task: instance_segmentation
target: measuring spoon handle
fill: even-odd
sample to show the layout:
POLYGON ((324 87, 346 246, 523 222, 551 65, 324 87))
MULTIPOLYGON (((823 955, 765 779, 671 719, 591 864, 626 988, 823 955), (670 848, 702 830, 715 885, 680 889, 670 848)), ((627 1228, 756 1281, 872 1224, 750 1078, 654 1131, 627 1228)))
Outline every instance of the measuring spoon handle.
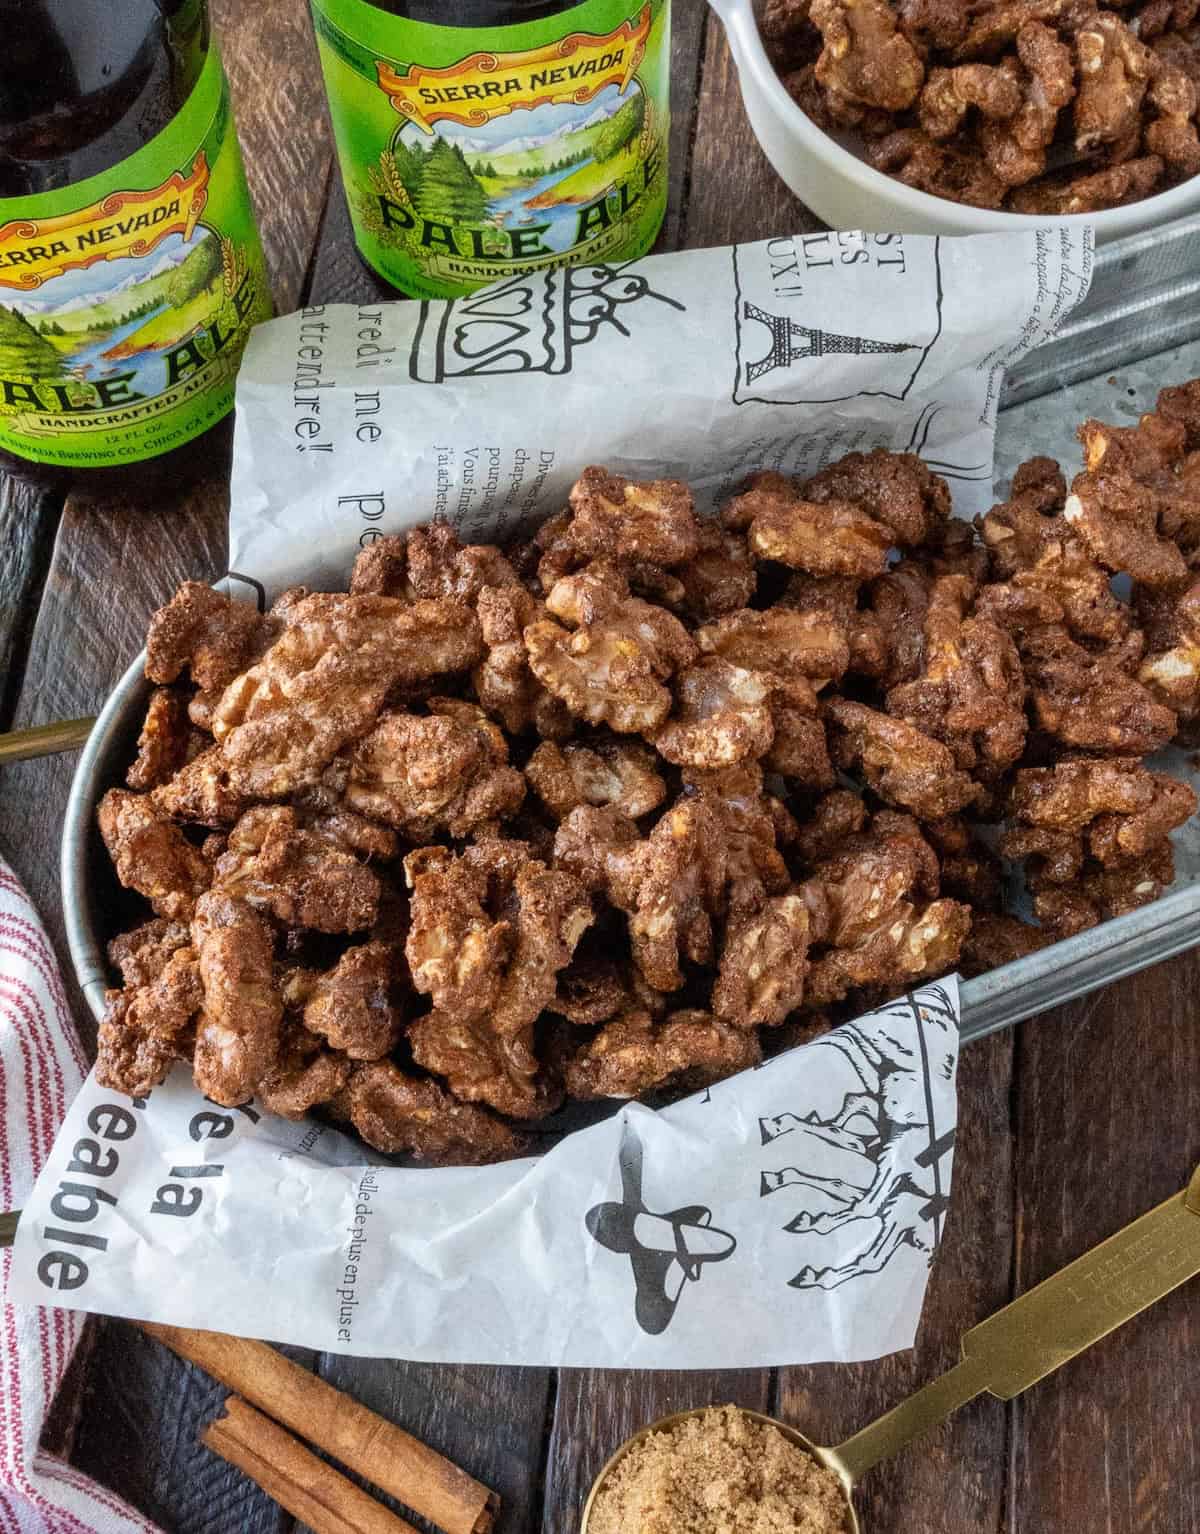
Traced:
POLYGON ((988 1318, 963 1336, 961 1362, 831 1451, 853 1480, 939 1423, 960 1406, 985 1391, 1001 1399, 1012 1399, 1200 1271, 1200 1171, 1199 1167, 1186 1188, 988 1318))

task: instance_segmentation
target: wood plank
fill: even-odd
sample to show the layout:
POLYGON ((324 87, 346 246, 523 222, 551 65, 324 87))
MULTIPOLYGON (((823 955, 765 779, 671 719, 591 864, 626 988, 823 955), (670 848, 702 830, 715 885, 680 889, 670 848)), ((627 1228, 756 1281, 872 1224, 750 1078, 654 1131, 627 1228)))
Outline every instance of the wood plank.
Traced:
MULTIPOLYGON (((1022 1028, 1016 1173, 1017 1289, 1027 1289, 1184 1185, 1200 1159, 1200 1029, 1196 1027, 1195 1001, 1200 985, 1200 955, 1191 953, 1121 982, 1022 1028)), ((1066 1529, 1191 1534, 1200 1526, 1200 1396, 1195 1365, 1200 1343, 1200 1308, 1195 1280, 1044 1381, 1016 1402, 1011 1495, 1021 1530, 1066 1529)))
POLYGON ((241 0, 213 0, 214 22, 229 78, 236 122, 278 312, 286 313, 298 306, 327 196, 332 150, 320 68, 306 0, 258 0, 249 6, 241 0))
MULTIPOLYGON (((94 1347, 88 1365, 72 1462, 175 1534, 288 1534, 294 1521, 257 1486, 198 1443, 199 1431, 218 1416, 228 1392, 196 1367, 186 1363, 128 1323, 106 1320, 96 1323, 94 1347)), ((312 1355, 301 1350, 284 1349, 295 1361, 311 1365, 312 1355)))
MULTIPOLYGON (((544 1369, 423 1364, 323 1355, 320 1375, 451 1459, 502 1497, 502 1509, 495 1534, 528 1534, 537 1527, 540 1496, 537 1473, 552 1394, 550 1372, 544 1369)), ((374 1488, 368 1488, 380 1501, 400 1512, 406 1510, 374 1488)))
POLYGON ((8 476, 0 476, 0 729, 6 729, 16 705, 41 589, 50 561, 63 496, 57 491, 39 489, 8 476))
POLYGON ((806 233, 826 227, 794 195, 772 168, 755 139, 743 106, 736 72, 721 25, 714 19, 708 28, 690 175, 690 190, 681 242, 689 246, 709 246, 752 241, 785 234, 806 233))
MULTIPOLYGON (((213 580, 226 569, 226 487, 210 482, 194 490, 160 498, 153 514, 131 501, 71 499, 64 511, 30 647, 25 680, 14 715, 14 727, 94 714, 142 647, 149 614, 185 579, 213 580)), ((55 943, 81 1032, 90 1047, 95 1035, 92 1019, 69 973, 59 894, 59 848, 63 815, 76 757, 62 755, 0 767, 0 847, 25 883, 55 943)))
MULTIPOLYGON (((960 1057, 958 1138, 956 1142, 951 1211, 931 1277, 916 1348, 871 1364, 780 1370, 777 1413, 820 1443, 837 1443, 957 1361, 960 1333, 1009 1300, 1013 1231, 1010 1114, 1013 1038, 1008 1032, 971 1045, 960 1057)), ((918 1527, 925 1534, 957 1534, 966 1529, 986 1534, 1007 1529, 1004 1505, 1007 1429, 1006 1408, 987 1398, 963 1410, 951 1422, 918 1445, 870 1473, 856 1499, 864 1529, 873 1534, 901 1534, 918 1527)))

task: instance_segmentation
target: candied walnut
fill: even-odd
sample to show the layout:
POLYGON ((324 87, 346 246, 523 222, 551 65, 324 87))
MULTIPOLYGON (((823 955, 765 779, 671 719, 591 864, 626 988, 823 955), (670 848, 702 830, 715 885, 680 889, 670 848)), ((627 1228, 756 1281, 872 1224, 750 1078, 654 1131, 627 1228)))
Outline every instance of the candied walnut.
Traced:
POLYGON ((809 913, 802 896, 786 895, 768 900, 761 910, 728 926, 712 996, 714 1015, 741 1028, 779 1025, 802 1004, 808 964, 809 913))
POLYGON ((911 43, 897 28, 895 13, 886 0, 811 0, 810 19, 821 32, 824 46, 816 65, 816 80, 831 98, 856 105, 900 112, 915 102, 924 77, 923 63, 911 43))
MULTIPOLYGON (((1026 827, 1045 828, 1076 836, 1085 831, 1088 850, 1102 865, 1111 866, 1141 858, 1195 812, 1197 799, 1190 786, 1166 774, 1151 771, 1134 757, 1102 759, 1079 758, 1058 763, 1052 768, 1022 768, 1015 776, 1009 799, 1009 813, 1026 827)), ((1048 871, 1049 882, 1065 883, 1077 875, 1078 867, 1048 871)))
POLYGON ((1016 645, 1004 629, 987 619, 965 616, 973 595, 972 583, 964 576, 942 576, 933 583, 924 624, 923 663, 918 677, 887 692, 887 712, 903 719, 949 747, 959 768, 995 779, 1022 755, 1026 731, 1024 678, 1016 645))
POLYGON ((831 741, 833 761, 844 768, 860 767, 870 787, 887 802, 914 811, 919 817, 931 819, 956 812, 979 797, 979 788, 968 775, 956 768, 951 750, 912 725, 848 700, 832 699, 826 711, 838 731, 831 741))
POLYGON ((561 821, 579 805, 612 806, 635 820, 661 805, 666 795, 666 784, 657 770, 654 754, 635 740, 598 739, 591 743, 573 742, 561 748, 551 742, 542 742, 525 767, 525 777, 556 820, 561 821))
POLYGON ((1131 610, 1112 593, 1110 578, 1084 546, 1074 526, 1061 515, 1046 515, 1047 496, 1057 493, 1057 485, 1015 479, 1011 499, 992 508, 982 520, 981 530, 996 576, 1018 588, 1019 596, 992 586, 984 589, 976 606, 976 615, 990 617, 1009 630, 1060 622, 1077 638, 1110 642, 1123 639, 1131 628, 1131 610))
POLYGON ((605 724, 618 733, 636 733, 657 728, 671 708, 671 694, 664 684, 672 674, 695 659, 696 645, 675 617, 638 599, 621 596, 606 572, 605 577, 566 577, 555 584, 547 600, 552 611, 579 626, 572 632, 549 620, 534 622, 523 631, 530 668, 536 678, 575 715, 593 724, 605 724))
POLYGON ((1048 177, 1035 184, 1019 188, 1012 194, 1011 205, 1013 211, 1025 214, 1057 216, 1095 212, 1140 200, 1154 191, 1162 179, 1165 167, 1162 158, 1154 153, 1074 177, 1048 177))
POLYGON ((833 786, 834 775, 824 723, 820 718, 787 704, 776 701, 772 706, 773 738, 770 748, 761 759, 767 770, 788 778, 792 785, 821 791, 833 786))
POLYGON ((611 558, 623 561, 643 561, 668 568, 691 560, 699 547, 699 523, 688 486, 677 480, 635 482, 596 467, 586 468, 570 492, 571 519, 566 534, 573 547, 586 558, 611 558))
POLYGON ((509 1117, 528 1120, 547 1116, 561 1105, 563 1094, 555 1072, 544 1070, 534 1049, 532 1025, 513 1035, 502 1036, 493 1031, 486 1018, 464 1016, 436 1009, 414 1021, 408 1029, 407 1038, 415 1063, 445 1079, 456 1100, 466 1103, 483 1103, 509 1117))
POLYGON ((107 947, 109 962, 120 971, 125 986, 131 989, 146 985, 155 979, 173 953, 190 945, 190 930, 185 922, 155 918, 111 940, 107 947))
POLYGON ((1079 84, 1073 107, 1075 147, 1082 155, 1124 139, 1135 126, 1151 73, 1154 56, 1118 16, 1102 10, 1088 19, 1074 34, 1079 84))
POLYGON ((1103 656, 1093 656, 1061 630, 1047 626, 1019 638, 1023 664, 1030 686, 1035 720, 1040 727, 1070 748, 1116 755, 1144 755, 1162 747, 1176 731, 1176 715, 1155 700, 1150 691, 1103 656))
POLYGON ((682 776, 687 796, 700 796, 717 817, 725 855, 725 894, 723 903, 731 921, 761 910, 769 897, 787 891, 792 880, 777 844, 780 839, 791 840, 799 833, 782 803, 764 792, 763 770, 757 762, 745 762, 737 766, 715 771, 684 769, 682 776))
POLYGON ((1082 837, 1079 832, 1044 826, 1018 824, 1004 831, 998 840, 998 848, 1002 856, 1013 862, 1023 862, 1028 883, 1065 885, 1073 882, 1082 870, 1085 854, 1082 837))
POLYGON ((174 920, 189 920, 198 897, 210 886, 211 869, 199 851, 188 842, 181 831, 156 808, 151 797, 113 788, 105 794, 96 812, 99 828, 121 884, 144 895, 157 915, 174 920))
POLYGON ((184 1034, 193 1022, 202 1004, 203 993, 197 953, 193 947, 185 945, 170 955, 157 974, 137 989, 130 1000, 127 1016, 128 1025, 154 1037, 172 1040, 184 1034))
POLYGON ((960 64, 952 68, 937 67, 930 70, 919 99, 918 112, 921 128, 934 140, 950 138, 959 131, 970 109, 975 108, 987 119, 1009 119, 1016 113, 1022 102, 1022 93, 1016 80, 1006 71, 984 64, 960 64))
POLYGON ((974 911, 972 918, 971 929, 964 943, 960 959, 963 972, 970 976, 976 976, 1039 951, 1054 940, 1054 934, 1008 915, 974 911))
POLYGON ((1085 469, 1090 473, 1101 474, 1124 472, 1148 486, 1166 486, 1185 451, 1186 430, 1180 423, 1153 413, 1142 414, 1136 427, 1116 427, 1089 418, 1076 432, 1084 448, 1085 469))
POLYGON ((158 686, 152 691, 137 745, 137 755, 126 776, 126 783, 130 789, 141 791, 150 790, 167 781, 184 764, 191 739, 185 701, 182 695, 168 687, 158 686))
POLYGON ((288 609, 286 629, 261 660, 227 687, 213 715, 214 734, 222 746, 233 787, 253 797, 277 798, 315 782, 338 751, 365 733, 378 715, 390 690, 470 668, 480 655, 480 627, 472 609, 451 600, 407 602, 395 598, 321 593, 303 598, 288 609))
POLYGON ((1171 540, 1157 536, 1158 508, 1153 492, 1124 470, 1080 474, 1075 478, 1062 515, 1093 558, 1107 570, 1127 572, 1132 579, 1148 587, 1174 587, 1188 575, 1184 556, 1171 540))
POLYGON ((761 673, 771 679, 776 695, 811 713, 815 706, 815 689, 841 677, 849 664, 849 644, 831 613, 819 610, 805 610, 779 606, 763 611, 743 608, 697 630, 694 637, 701 653, 715 655, 739 667, 761 673))
POLYGON ((518 584, 518 577, 508 560, 492 545, 463 545, 448 522, 436 519, 424 526, 412 529, 406 537, 407 591, 417 598, 433 601, 450 600, 464 605, 472 602, 483 588, 518 584))
POLYGON ((1144 142, 1148 151, 1161 157, 1174 174, 1180 178, 1189 178, 1200 173, 1200 140, 1194 120, 1198 103, 1197 85, 1184 70, 1156 57, 1156 67, 1149 88, 1149 100, 1157 115, 1145 129, 1144 142))
POLYGON ((756 584, 755 566, 743 536, 725 528, 715 519, 701 519, 697 538, 697 553, 677 572, 683 589, 683 606, 688 615, 701 622, 708 622, 745 607, 753 596, 756 584))
POLYGON ((396 857, 400 849, 399 839, 393 830, 379 825, 363 816, 344 810, 315 816, 306 822, 306 828, 339 848, 360 858, 388 861, 396 857))
POLYGON ((233 600, 200 582, 183 582, 169 603, 153 615, 147 636, 145 673, 150 682, 173 683, 187 670, 202 693, 223 688, 242 671, 260 643, 271 632, 271 626, 253 606, 233 600))
POLYGON ((815 615, 845 642, 848 672, 872 677, 880 676, 886 671, 889 640, 876 612, 858 607, 861 584, 855 577, 818 577, 798 572, 791 575, 778 604, 806 614, 815 615))
POLYGON ((1037 20, 1028 20, 1021 26, 1016 38, 1018 62, 1004 61, 1019 84, 1022 99, 1016 112, 1004 123, 985 122, 980 125, 979 137, 990 169, 1007 186, 1021 186, 1044 173, 1048 149, 1055 137, 1059 113, 1075 96, 1075 66, 1072 51, 1052 28, 1037 20))
POLYGON ((823 795, 799 829, 796 844, 799 855, 808 863, 819 863, 833 856, 846 840, 863 829, 867 814, 865 802, 858 793, 838 787, 823 795))
POLYGON ((132 997, 128 991, 109 991, 106 996, 106 1012, 98 1030, 96 1072, 97 1082, 104 1088, 119 1091, 135 1098, 144 1098, 165 1079, 178 1055, 169 1040, 146 1034, 129 1023, 128 1014, 132 997))
POLYGON ((960 0, 899 0, 897 11, 899 28, 924 59, 934 52, 951 53, 960 45, 966 34, 969 21, 967 11, 960 0))
POLYGON ((355 559, 349 584, 349 594, 401 597, 406 595, 407 548, 403 535, 385 535, 374 540, 361 550, 355 559))
POLYGON ((508 750, 502 732, 475 703, 437 697, 427 699, 428 717, 398 712, 386 713, 352 751, 345 801, 351 810, 388 824, 413 841, 427 841, 442 831, 463 838, 487 821, 509 817, 519 809, 526 791, 521 773, 508 765, 508 750))
MULTIPOLYGON (((1076 0, 997 0, 997 3, 986 4, 974 15, 969 31, 954 55, 960 61, 996 56, 1017 39, 1023 28, 1031 22, 1056 23, 1063 19, 1069 25, 1078 18, 1072 13, 1080 9, 1076 0)), ((1086 14, 1090 9, 1090 0, 1082 8, 1086 14)))
POLYGON ((211 745, 183 766, 167 781, 154 789, 150 797, 157 811, 171 819, 182 820, 212 828, 219 828, 233 824, 249 806, 250 800, 231 785, 229 769, 219 746, 211 745))
POLYGON ((639 840, 634 824, 617 812, 586 807, 573 811, 560 828, 555 843, 555 862, 575 874, 589 889, 603 889, 614 906, 627 913, 634 958, 645 980, 656 990, 669 993, 685 983, 680 964, 684 957, 696 964, 711 964, 714 954, 712 916, 720 909, 729 869, 721 817, 704 795, 680 802, 661 817, 647 839, 639 840))
POLYGON ((304 1028, 326 1040, 329 1046, 356 1060, 376 1060, 391 1052, 399 1035, 401 1013, 393 1001, 393 952, 386 944, 373 942, 350 948, 333 969, 316 982, 304 1006, 304 1028))
POLYGON ((890 989, 900 989, 954 969, 971 924, 970 908, 952 900, 937 899, 918 911, 904 905, 894 912, 886 925, 879 926, 854 947, 834 948, 812 961, 807 997, 811 1005, 824 1006, 843 999, 851 990, 883 982, 890 989))
POLYGON ((893 543, 903 548, 923 545, 943 529, 951 513, 951 497, 945 480, 931 472, 919 456, 878 448, 868 453, 851 452, 802 484, 803 496, 816 502, 847 501, 859 507, 891 531, 893 543))
POLYGON ((978 153, 968 152, 949 143, 936 142, 918 129, 901 128, 872 143, 867 150, 868 163, 912 188, 972 206, 995 209, 1000 207, 1008 189, 978 153))
POLYGON ((436 848, 412 855, 405 861, 412 888, 412 926, 405 946, 415 989, 431 996, 436 1011, 456 1019, 482 1019, 490 1033, 505 1039, 521 1039, 554 997, 557 972, 566 966, 594 914, 584 889, 574 877, 531 858, 523 844, 492 840, 469 847, 456 859, 436 848))
POLYGON ((1176 711, 1181 719, 1192 720, 1200 713, 1200 581, 1194 581, 1178 591, 1150 591, 1137 593, 1138 611, 1146 630, 1148 652, 1138 672, 1138 679, 1160 703, 1176 711))
POLYGON ((615 959, 594 949, 585 953, 578 950, 570 963, 558 974, 557 990, 549 1009, 578 1026, 596 1026, 613 1018, 632 1004, 632 993, 629 979, 615 959))
POLYGON ((1110 868, 1089 864, 1080 878, 1069 887, 1051 885, 1037 889, 1033 901, 1034 911, 1040 922, 1056 937, 1066 937, 1088 929, 1105 920, 1131 912, 1159 898, 1175 879, 1171 843, 1163 841, 1151 849, 1142 859, 1110 868))
POLYGON ((881 573, 886 566, 888 550, 893 540, 890 529, 848 501, 831 499, 820 502, 804 499, 794 487, 785 482, 775 485, 758 484, 737 497, 722 513, 728 525, 747 528, 749 548, 759 557, 818 575, 848 575, 864 578, 881 573))
POLYGON ((1156 403, 1156 415, 1162 420, 1174 423, 1183 428, 1185 449, 1190 452, 1200 450, 1200 379, 1194 379, 1180 385, 1164 388, 1159 392, 1156 403))
POLYGON ((389 1154, 408 1154, 436 1164, 488 1164, 521 1154, 526 1145, 516 1131, 483 1109, 458 1102, 435 1082, 406 1075, 389 1061, 356 1066, 348 1086, 348 1112, 354 1128, 371 1147, 389 1154))
POLYGON ((283 1007, 282 996, 275 985, 271 936, 265 923, 247 903, 223 893, 209 893, 198 901, 192 928, 197 955, 204 1000, 197 1027, 193 1069, 197 1087, 207 1096, 223 1106, 236 1106, 250 1099, 262 1078, 275 1065, 283 1007))
POLYGON ((662 757, 673 764, 710 769, 724 767, 761 756, 770 747, 774 734, 770 701, 772 690, 770 679, 712 655, 681 672, 675 683, 675 705, 671 717, 649 736, 662 757))
POLYGON ((574 724, 563 703, 548 692, 530 671, 522 631, 546 612, 530 593, 518 586, 483 587, 476 600, 485 654, 471 676, 479 704, 498 718, 509 732, 517 735, 531 728, 544 738, 561 739, 568 737, 574 724))
POLYGON ((261 806, 247 811, 230 831, 227 850, 217 859, 214 872, 214 888, 239 898, 255 909, 268 911, 282 924, 329 933, 352 932, 370 927, 377 917, 381 883, 374 873, 320 835, 299 826, 295 810, 282 806, 261 806))
POLYGON ((311 1109, 335 1098, 348 1084, 352 1068, 350 1058, 323 1047, 323 1041, 294 1020, 284 1020, 276 1062, 259 1083, 255 1097, 269 1112, 294 1120, 302 1120, 311 1109))
POLYGON ((663 1088, 697 1090, 758 1063, 762 1056, 756 1035, 698 1011, 679 1011, 656 1023, 648 1012, 634 1010, 605 1025, 596 1036, 581 1047, 566 1065, 567 1092, 576 1099, 635 1098, 663 1088))

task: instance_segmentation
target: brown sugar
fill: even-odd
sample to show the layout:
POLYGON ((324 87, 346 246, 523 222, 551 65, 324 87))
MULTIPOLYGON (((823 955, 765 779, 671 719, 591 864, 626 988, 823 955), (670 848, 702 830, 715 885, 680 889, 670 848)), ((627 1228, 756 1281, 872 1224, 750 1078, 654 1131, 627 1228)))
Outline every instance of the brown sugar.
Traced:
POLYGON ((587 1534, 846 1534, 850 1527, 844 1490, 836 1475, 770 1425, 760 1423, 733 1406, 712 1408, 650 1435, 631 1447, 612 1471, 593 1507, 587 1534))

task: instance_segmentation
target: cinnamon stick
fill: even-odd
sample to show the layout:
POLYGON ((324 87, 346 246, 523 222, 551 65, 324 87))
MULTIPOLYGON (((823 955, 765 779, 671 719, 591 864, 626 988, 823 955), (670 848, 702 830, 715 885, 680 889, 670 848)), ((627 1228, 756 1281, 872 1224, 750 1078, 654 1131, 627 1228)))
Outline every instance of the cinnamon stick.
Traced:
POLYGON ((300 1444, 292 1435, 237 1397, 228 1398, 225 1417, 212 1422, 201 1434, 202 1443, 257 1483, 277 1503, 318 1534, 418 1534, 411 1524, 394 1514, 300 1444))
POLYGON ((490 1534, 499 1504, 499 1497, 443 1456, 262 1343, 209 1332, 141 1322, 143 1331, 191 1362, 300 1437, 312 1443, 449 1534, 490 1534))

